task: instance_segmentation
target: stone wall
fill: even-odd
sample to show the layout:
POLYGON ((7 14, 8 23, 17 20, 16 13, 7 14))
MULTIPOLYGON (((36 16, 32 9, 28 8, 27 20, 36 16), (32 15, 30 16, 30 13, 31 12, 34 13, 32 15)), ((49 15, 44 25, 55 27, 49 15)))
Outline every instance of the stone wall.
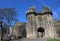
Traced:
POLYGON ((45 34, 44 37, 51 37, 51 38, 55 37, 54 33, 55 35, 55 31, 54 24, 52 18, 52 13, 50 9, 46 7, 43 6, 42 8, 42 12, 38 12, 34 9, 36 8, 32 9, 32 8, 28 10, 29 12, 28 11, 26 15, 27 17, 26 29, 27 31, 27 38, 37 38, 38 37, 38 33, 37 29, 41 27, 45 30, 44 33, 45 34))
POLYGON ((12 31, 12 35, 13 37, 11 38, 19 38, 26 37, 26 32, 25 27, 25 23, 16 23, 12 31))

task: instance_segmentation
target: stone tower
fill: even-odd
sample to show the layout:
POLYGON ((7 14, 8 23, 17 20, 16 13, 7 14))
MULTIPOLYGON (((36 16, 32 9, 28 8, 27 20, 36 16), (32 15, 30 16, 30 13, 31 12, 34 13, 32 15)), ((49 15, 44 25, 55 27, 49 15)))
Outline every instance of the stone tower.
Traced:
POLYGON ((33 7, 29 8, 26 14, 27 21, 26 24, 27 37, 27 38, 31 38, 44 37, 49 37, 54 38, 55 37, 55 33, 54 24, 52 18, 52 13, 50 9, 48 7, 42 6, 42 12, 37 12, 35 8, 36 7, 33 7))

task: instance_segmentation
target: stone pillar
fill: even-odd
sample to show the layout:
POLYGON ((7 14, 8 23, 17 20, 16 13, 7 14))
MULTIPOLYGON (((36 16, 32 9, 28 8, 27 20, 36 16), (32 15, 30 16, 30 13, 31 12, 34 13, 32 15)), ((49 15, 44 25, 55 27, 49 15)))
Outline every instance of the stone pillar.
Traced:
POLYGON ((37 35, 36 28, 36 21, 35 16, 36 12, 35 7, 31 7, 31 9, 30 7, 26 14, 27 18, 26 28, 27 32, 27 38, 36 38, 37 37, 36 33, 37 35))
POLYGON ((49 37, 54 38, 54 33, 55 32, 53 20, 52 21, 52 17, 49 13, 49 15, 47 15, 48 27, 48 29, 49 37), (54 29, 54 31, 52 30, 54 29))
POLYGON ((27 37, 30 38, 36 38, 37 36, 37 30, 36 23, 36 19, 34 14, 31 14, 29 19, 27 21, 26 25, 27 33, 27 37))
POLYGON ((33 34, 34 38, 37 38, 37 26, 36 22, 37 24, 36 20, 36 16, 34 15, 32 20, 33 26, 33 34))

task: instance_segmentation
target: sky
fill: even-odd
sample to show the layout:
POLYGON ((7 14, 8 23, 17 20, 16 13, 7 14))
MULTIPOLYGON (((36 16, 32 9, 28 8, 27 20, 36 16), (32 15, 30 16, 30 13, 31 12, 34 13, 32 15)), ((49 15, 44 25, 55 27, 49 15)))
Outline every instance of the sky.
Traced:
POLYGON ((42 9, 42 4, 43 4, 51 9, 53 13, 53 17, 52 15, 53 19, 58 18, 59 20, 60 17, 58 17, 58 13, 60 12, 60 0, 0 0, 0 8, 15 8, 17 12, 18 17, 17 17, 19 22, 26 22, 26 13, 29 7, 35 6, 37 11, 41 11, 42 9))

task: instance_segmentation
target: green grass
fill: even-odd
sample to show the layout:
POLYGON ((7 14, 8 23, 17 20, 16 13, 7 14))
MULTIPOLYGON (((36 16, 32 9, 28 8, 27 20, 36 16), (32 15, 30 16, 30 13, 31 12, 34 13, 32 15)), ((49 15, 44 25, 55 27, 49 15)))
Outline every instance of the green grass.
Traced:
POLYGON ((60 39, 47 39, 47 41, 60 41, 60 39))

